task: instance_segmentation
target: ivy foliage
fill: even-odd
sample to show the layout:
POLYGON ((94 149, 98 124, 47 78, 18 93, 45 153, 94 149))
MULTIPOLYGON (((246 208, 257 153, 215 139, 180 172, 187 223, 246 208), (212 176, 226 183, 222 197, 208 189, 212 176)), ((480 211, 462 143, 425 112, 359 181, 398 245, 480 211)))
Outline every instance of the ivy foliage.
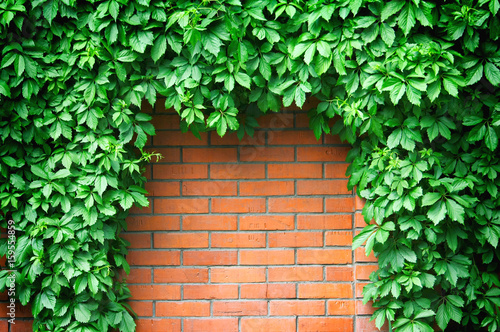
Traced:
MULTIPOLYGON (((366 243, 367 252, 375 251, 380 267, 364 291, 365 301, 373 300, 377 309, 373 316, 379 328, 387 320, 396 331, 433 331, 436 325, 441 329, 496 330, 500 327, 500 282, 498 278, 500 219, 498 138, 500 122, 500 94, 499 1, 352 0, 250 0, 186 1, 144 0, 35 0, 4 0, 0 5, 0 126, 1 224, 5 227, 9 218, 15 221, 17 239, 14 272, 0 271, 0 289, 4 289, 9 273, 16 273, 17 295, 22 304, 31 303, 37 331, 134 331, 133 319, 124 301, 130 293, 119 280, 118 268, 129 268, 124 258, 127 242, 118 237, 131 204, 147 205, 139 164, 152 156, 133 153, 132 144, 141 149, 154 131, 148 115, 137 112, 143 98, 154 104, 159 94, 179 113, 183 129, 196 133, 215 129, 219 135, 235 130, 239 137, 254 132, 256 116, 294 103, 301 107, 310 95, 321 100, 317 108, 310 111, 310 125, 317 137, 334 132, 352 143, 349 187, 357 186, 359 194, 368 200, 363 211, 366 221, 375 220, 355 238, 354 248, 366 243), (342 118, 332 128, 329 121, 337 115, 342 118)), ((0 239, 0 255, 9 254, 7 239, 0 239)))

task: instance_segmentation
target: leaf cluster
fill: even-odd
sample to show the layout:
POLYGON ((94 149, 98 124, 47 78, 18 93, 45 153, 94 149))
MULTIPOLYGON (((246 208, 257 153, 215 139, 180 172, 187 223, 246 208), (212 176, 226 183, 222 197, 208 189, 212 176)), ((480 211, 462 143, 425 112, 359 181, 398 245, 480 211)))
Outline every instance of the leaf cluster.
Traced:
MULTIPOLYGON (((215 129, 220 136, 235 130, 239 137, 253 133, 259 114, 280 111, 281 105, 302 107, 308 97, 315 96, 321 103, 309 113, 311 127, 317 137, 334 132, 353 144, 349 184, 368 200, 363 212, 367 221, 375 220, 355 238, 354 247, 362 245, 376 253, 380 267, 364 291, 366 301, 373 300, 378 309, 373 316, 379 327, 388 319, 397 331, 431 330, 434 322, 443 330, 457 323, 474 330, 499 328, 498 240, 500 235, 498 138, 500 121, 500 94, 499 1, 491 0, 445 2, 418 0, 367 1, 313 0, 219 0, 215 1, 115 0, 87 1, 65 0, 4 0, 0 5, 0 122, 2 145, 0 149, 0 223, 15 220, 17 237, 15 270, 21 303, 32 302, 36 329, 43 331, 79 331, 134 330, 133 320, 124 302, 129 292, 119 281, 118 268, 129 269, 125 259, 127 242, 119 238, 127 211, 134 204, 147 205, 139 166, 152 155, 135 153, 131 146, 141 149, 154 131, 149 116, 138 112, 143 99, 154 105, 159 95, 180 114, 182 128, 196 133, 215 129), (338 115, 342 119, 331 127, 331 119, 338 115)), ((0 256, 8 253, 6 239, 0 243, 0 256)), ((1 271, 0 290, 10 272, 1 271)))

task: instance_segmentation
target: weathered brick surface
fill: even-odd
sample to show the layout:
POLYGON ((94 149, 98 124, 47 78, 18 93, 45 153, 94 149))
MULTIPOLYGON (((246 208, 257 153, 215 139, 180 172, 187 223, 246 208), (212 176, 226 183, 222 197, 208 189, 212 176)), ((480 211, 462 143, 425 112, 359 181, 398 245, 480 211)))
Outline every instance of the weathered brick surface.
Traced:
MULTIPOLYGON (((372 310, 360 301, 361 290, 376 267, 374 256, 366 257, 362 250, 351 251, 352 238, 364 225, 360 212, 364 204, 347 187, 345 156, 350 148, 335 136, 316 139, 308 127, 307 113, 291 107, 279 114, 269 114, 258 120, 262 127, 253 136, 239 141, 234 133, 220 139, 215 132, 203 133, 201 141, 189 133, 180 134, 178 115, 157 107, 152 114, 157 133, 147 150, 161 152, 166 157, 146 168, 150 206, 142 209, 134 208, 128 220, 128 230, 124 236, 131 244, 128 259, 132 268, 128 280, 132 293, 131 306, 139 315, 137 331, 215 331, 219 332, 304 331, 375 331, 374 325, 367 321, 372 310)), ((313 101, 306 104, 312 107, 316 105, 313 101)))

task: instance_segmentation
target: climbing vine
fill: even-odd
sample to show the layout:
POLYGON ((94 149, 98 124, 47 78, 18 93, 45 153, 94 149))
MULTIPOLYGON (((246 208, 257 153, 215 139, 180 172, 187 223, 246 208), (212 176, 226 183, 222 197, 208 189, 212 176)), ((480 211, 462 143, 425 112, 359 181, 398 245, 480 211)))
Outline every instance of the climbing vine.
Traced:
POLYGON ((311 128, 317 136, 333 133, 352 143, 349 186, 367 200, 363 213, 368 224, 354 240, 354 248, 364 245, 379 258, 379 267, 364 290, 364 301, 374 300, 376 325, 380 327, 387 321, 396 331, 432 331, 437 328, 497 331, 499 327, 500 283, 498 277, 500 218, 498 137, 500 122, 500 96, 499 1, 349 0, 260 0, 176 1, 154 0, 7 0, 0 2, 0 122, 2 145, 0 149, 0 226, 15 230, 15 236, 0 239, 0 254, 13 264, 0 272, 0 291, 9 288, 12 274, 16 279, 16 296, 22 304, 32 303, 35 331, 135 331, 135 323, 126 301, 130 293, 119 277, 119 269, 129 270, 125 259, 127 242, 119 237, 131 205, 147 206, 140 167, 154 156, 142 151, 149 135, 155 135, 148 115, 138 112, 144 98, 152 105, 160 95, 180 114, 182 128, 197 133, 215 129, 220 136, 235 130, 239 137, 253 133, 259 115, 296 103, 300 108, 311 95, 321 100, 318 107, 309 112, 311 128), (342 118, 332 127, 328 124, 337 114, 342 118))

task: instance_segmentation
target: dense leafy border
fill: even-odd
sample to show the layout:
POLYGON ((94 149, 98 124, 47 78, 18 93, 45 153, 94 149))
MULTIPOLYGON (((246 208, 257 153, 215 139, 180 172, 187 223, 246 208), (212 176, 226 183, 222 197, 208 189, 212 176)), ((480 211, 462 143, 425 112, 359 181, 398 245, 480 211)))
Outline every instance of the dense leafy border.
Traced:
MULTIPOLYGON (((124 302, 129 293, 118 279, 117 268, 126 267, 126 242, 118 237, 131 204, 146 205, 139 165, 151 155, 135 155, 128 142, 141 149, 153 131, 149 116, 136 112, 144 98, 154 105, 158 94, 166 97, 166 105, 179 111, 183 127, 196 133, 213 128, 222 136, 228 129, 252 135, 257 115, 296 103, 300 107, 308 96, 316 96, 322 102, 310 112, 311 128, 317 136, 333 131, 352 143, 350 181, 368 201, 363 212, 367 221, 374 219, 355 239, 354 248, 366 242, 367 251, 375 250, 380 267, 364 291, 365 301, 374 300, 378 309, 373 316, 380 327, 387 318, 397 331, 433 331, 434 323, 442 329, 458 323, 476 331, 482 327, 494 332, 500 325, 500 295, 498 275, 500 220, 498 137, 500 122, 500 68, 498 0, 462 1, 323 1, 246 0, 211 1, 119 0, 96 1, 56 0, 5 0, 0 5, 1 60, 0 65, 0 121, 2 144, 0 156, 2 226, 13 220, 16 228, 15 272, 0 271, 0 289, 4 289, 9 273, 16 273, 17 295, 23 304, 32 303, 36 331, 107 331, 110 327, 132 332, 135 326, 124 302), (344 119, 330 129, 328 122, 337 114, 344 119)), ((0 255, 10 255, 8 239, 1 239, 0 255)))

